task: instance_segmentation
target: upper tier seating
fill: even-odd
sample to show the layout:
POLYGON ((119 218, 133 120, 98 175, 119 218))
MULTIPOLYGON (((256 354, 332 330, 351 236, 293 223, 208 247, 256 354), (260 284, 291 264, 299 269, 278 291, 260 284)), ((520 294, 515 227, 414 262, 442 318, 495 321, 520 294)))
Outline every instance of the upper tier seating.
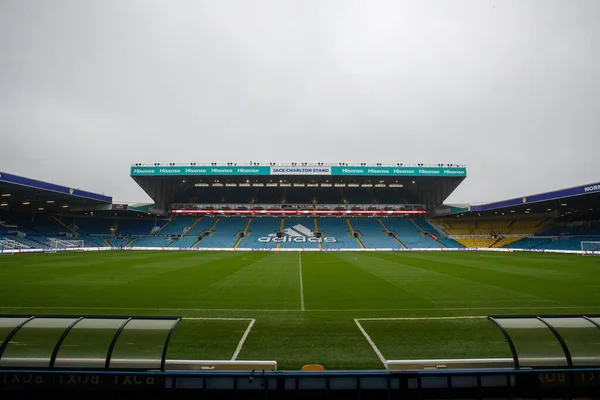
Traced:
POLYGON ((594 222, 579 223, 563 224, 559 224, 551 226, 537 233, 537 236, 600 236, 600 221, 592 221, 594 222))

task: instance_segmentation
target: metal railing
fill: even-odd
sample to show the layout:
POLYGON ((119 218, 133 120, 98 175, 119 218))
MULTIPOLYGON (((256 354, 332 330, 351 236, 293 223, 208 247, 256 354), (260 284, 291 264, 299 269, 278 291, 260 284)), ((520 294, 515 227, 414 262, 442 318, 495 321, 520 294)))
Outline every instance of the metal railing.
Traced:
POLYGON ((226 371, 196 371, 192 372, 174 371, 159 372, 83 371, 0 370, 0 395, 14 394, 20 396, 28 392, 38 392, 46 394, 63 394, 75 392, 85 392, 86 396, 151 391, 155 397, 171 398, 182 393, 199 395, 203 398, 224 395, 228 398, 260 398, 264 399, 345 398, 393 399, 402 398, 438 399, 451 398, 480 398, 497 399, 522 398, 600 398, 600 369, 555 369, 525 370, 503 369, 431 371, 338 371, 308 372, 286 371, 252 371, 246 372, 226 371))

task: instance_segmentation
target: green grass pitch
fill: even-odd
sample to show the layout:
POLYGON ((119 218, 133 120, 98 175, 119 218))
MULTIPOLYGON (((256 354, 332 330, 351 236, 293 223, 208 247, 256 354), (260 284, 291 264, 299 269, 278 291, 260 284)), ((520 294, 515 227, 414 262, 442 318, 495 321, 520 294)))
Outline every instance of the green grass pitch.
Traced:
POLYGON ((0 313, 147 315, 170 315, 191 318, 247 318, 243 320, 216 320, 184 319, 176 329, 168 354, 169 359, 230 359, 252 318, 255 322, 238 355, 239 360, 277 360, 281 369, 298 369, 304 364, 319 363, 330 369, 380 369, 384 366, 355 323, 358 319, 386 359, 489 357, 509 357, 509 351, 499 330, 485 319, 435 319, 373 320, 377 318, 421 318, 451 316, 484 316, 496 314, 541 314, 600 313, 600 257, 521 253, 464 252, 404 252, 388 253, 366 252, 165 252, 110 251, 106 252, 0 256, 0 313))

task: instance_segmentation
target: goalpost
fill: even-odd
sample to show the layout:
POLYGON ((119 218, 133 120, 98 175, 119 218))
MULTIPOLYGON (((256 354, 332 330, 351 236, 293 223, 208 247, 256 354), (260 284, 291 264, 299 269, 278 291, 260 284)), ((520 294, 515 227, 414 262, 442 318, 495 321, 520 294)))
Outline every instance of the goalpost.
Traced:
POLYGON ((14 255, 15 251, 15 242, 11 240, 0 240, 0 256, 5 255, 14 255))
POLYGON ((60 250, 72 249, 75 250, 81 250, 85 247, 84 240, 68 240, 52 238, 47 240, 50 242, 50 247, 45 252, 56 252, 60 250))
POLYGON ((600 241, 582 241, 581 244, 582 255, 600 255, 600 241))

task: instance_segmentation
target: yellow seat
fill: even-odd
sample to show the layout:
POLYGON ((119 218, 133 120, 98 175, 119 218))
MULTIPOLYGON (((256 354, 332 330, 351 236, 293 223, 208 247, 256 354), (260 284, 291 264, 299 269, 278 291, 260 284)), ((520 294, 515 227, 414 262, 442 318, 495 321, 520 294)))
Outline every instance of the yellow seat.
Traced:
POLYGON ((304 371, 324 371, 325 369, 322 365, 318 364, 306 364, 308 365, 304 365, 301 370, 304 371))

